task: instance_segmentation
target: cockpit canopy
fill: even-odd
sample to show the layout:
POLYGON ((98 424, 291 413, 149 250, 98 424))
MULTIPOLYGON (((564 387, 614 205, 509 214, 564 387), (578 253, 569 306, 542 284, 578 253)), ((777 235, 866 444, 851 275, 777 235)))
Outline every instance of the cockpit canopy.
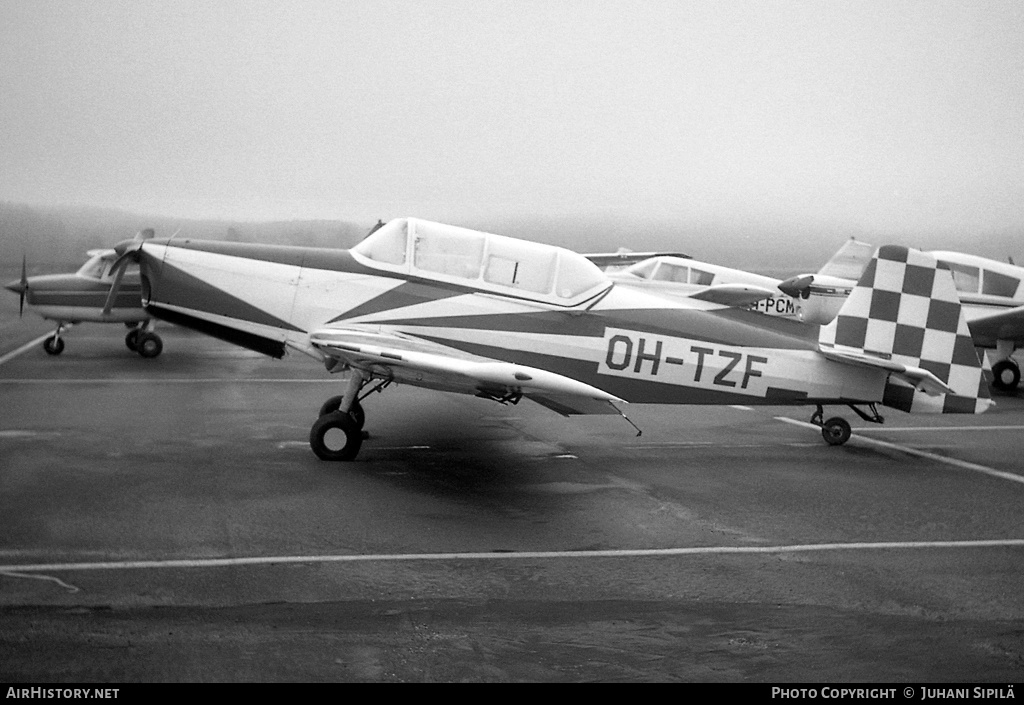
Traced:
POLYGON ((508 293, 565 306, 575 305, 608 288, 612 283, 599 268, 580 254, 562 248, 414 218, 401 218, 389 222, 375 231, 353 249, 352 253, 372 266, 460 284, 498 293, 508 293))
POLYGON ((645 280, 681 284, 689 284, 697 286, 708 286, 714 283, 714 273, 700 269, 684 259, 675 257, 657 257, 635 264, 623 271, 628 274, 645 280))
MULTIPOLYGON (((117 258, 116 250, 110 249, 88 250, 89 259, 75 272, 79 276, 103 281, 112 279, 113 275, 111 268, 117 258)), ((138 274, 138 263, 129 262, 126 268, 126 275, 138 274)))
POLYGON ((951 271, 957 291, 962 294, 980 294, 986 296, 992 296, 1010 298, 1016 298, 1020 289, 1021 278, 980 266, 985 261, 980 258, 968 258, 961 256, 956 259, 946 253, 935 253, 940 266, 951 271))

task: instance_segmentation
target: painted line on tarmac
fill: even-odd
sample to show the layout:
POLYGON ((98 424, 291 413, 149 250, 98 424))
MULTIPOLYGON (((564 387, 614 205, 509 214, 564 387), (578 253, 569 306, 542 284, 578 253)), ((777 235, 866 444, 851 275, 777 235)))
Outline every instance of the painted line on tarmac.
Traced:
POLYGON ((924 432, 933 431, 937 432, 958 431, 995 431, 1018 430, 1024 430, 1024 425, 999 425, 995 426, 945 426, 923 427, 878 428, 872 427, 858 429, 858 433, 870 432, 874 433, 878 432, 882 433, 901 432, 924 432))
POLYGON ((122 377, 120 378, 63 379, 58 378, 36 379, 0 379, 0 384, 23 384, 27 385, 38 384, 166 384, 206 384, 219 383, 242 384, 280 384, 284 383, 305 384, 320 384, 331 383, 330 378, 312 379, 273 378, 264 379, 260 378, 138 378, 122 377))
POLYGON ((29 342, 13 351, 0 356, 0 365, 1 365, 17 357, 43 342, 45 340, 53 334, 52 332, 43 335, 29 342))
POLYGON ((616 558, 750 554, 754 555, 859 550, 965 549, 976 548, 1024 548, 1024 539, 999 539, 991 540, 837 543, 770 546, 724 546, 654 549, 634 549, 579 551, 515 551, 403 554, 277 556, 259 556, 232 558, 127 561, 113 562, 25 564, 21 565, 0 565, 0 574, 48 572, 183 568, 205 568, 262 565, 375 562, 478 560, 533 560, 579 558, 616 558))
MULTIPOLYGON (((862 444, 880 447, 901 452, 984 474, 1002 479, 1009 480, 1017 483, 1024 484, 1024 476, 1002 471, 982 465, 916 449, 911 447, 869 438, 854 434, 851 439, 855 438, 862 444)), ((821 428, 813 424, 786 417, 775 417, 776 420, 803 427, 819 430, 821 428)), ((932 430, 949 430, 944 428, 932 430)))

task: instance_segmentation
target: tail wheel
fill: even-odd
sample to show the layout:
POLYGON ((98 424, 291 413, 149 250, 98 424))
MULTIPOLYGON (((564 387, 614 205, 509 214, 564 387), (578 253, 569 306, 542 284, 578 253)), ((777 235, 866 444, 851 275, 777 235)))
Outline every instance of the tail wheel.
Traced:
POLYGON ((313 425, 310 432, 310 445, 312 450, 320 459, 328 461, 349 461, 355 458, 361 446, 362 440, 362 434, 361 429, 350 415, 338 411, 334 411, 320 416, 313 425))
POLYGON ((1019 366, 1011 360, 1002 360, 992 365, 993 381, 993 386, 1000 390, 1007 391, 1015 390, 1019 384, 1021 375, 1019 366))
POLYGON ((156 358, 162 351, 162 341, 159 336, 148 332, 140 332, 136 338, 136 349, 140 356, 147 358, 156 358))
POLYGON ((134 352, 138 352, 138 343, 139 329, 133 329, 126 334, 125 343, 129 350, 134 352))
MULTIPOLYGON (((354 400, 348 414, 356 424, 359 429, 363 428, 365 421, 365 414, 359 400, 354 400)), ((343 397, 341 395, 328 398, 321 407, 318 415, 322 416, 338 411, 343 397)))
POLYGON ((45 352, 54 356, 59 355, 63 352, 65 345, 64 341, 55 335, 45 338, 43 345, 45 352))
POLYGON ((824 422, 822 426, 822 435, 824 439, 829 445, 838 446, 845 444, 849 439, 852 433, 851 425, 844 419, 840 417, 834 417, 824 422))

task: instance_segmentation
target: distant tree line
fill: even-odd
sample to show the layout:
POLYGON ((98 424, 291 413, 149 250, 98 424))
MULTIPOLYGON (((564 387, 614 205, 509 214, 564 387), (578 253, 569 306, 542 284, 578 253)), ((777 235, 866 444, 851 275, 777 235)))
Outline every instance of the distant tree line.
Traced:
POLYGON ((337 248, 348 248, 358 243, 374 224, 325 220, 257 222, 194 220, 139 214, 113 209, 77 206, 46 207, 0 201, 0 268, 8 269, 19 265, 24 254, 33 270, 37 267, 70 266, 81 263, 87 250, 111 247, 145 228, 154 228, 157 237, 168 237, 176 233, 178 237, 337 248))

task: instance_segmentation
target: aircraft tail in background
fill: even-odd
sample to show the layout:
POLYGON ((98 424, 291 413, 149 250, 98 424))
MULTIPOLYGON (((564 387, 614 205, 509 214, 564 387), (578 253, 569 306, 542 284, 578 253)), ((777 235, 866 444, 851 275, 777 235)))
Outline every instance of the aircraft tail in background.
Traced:
POLYGON ((930 254, 898 246, 882 246, 871 260, 834 321, 820 330, 819 339, 820 351, 832 359, 891 370, 882 402, 886 406, 914 413, 981 413, 991 405, 982 362, 977 354, 952 277, 930 254))

